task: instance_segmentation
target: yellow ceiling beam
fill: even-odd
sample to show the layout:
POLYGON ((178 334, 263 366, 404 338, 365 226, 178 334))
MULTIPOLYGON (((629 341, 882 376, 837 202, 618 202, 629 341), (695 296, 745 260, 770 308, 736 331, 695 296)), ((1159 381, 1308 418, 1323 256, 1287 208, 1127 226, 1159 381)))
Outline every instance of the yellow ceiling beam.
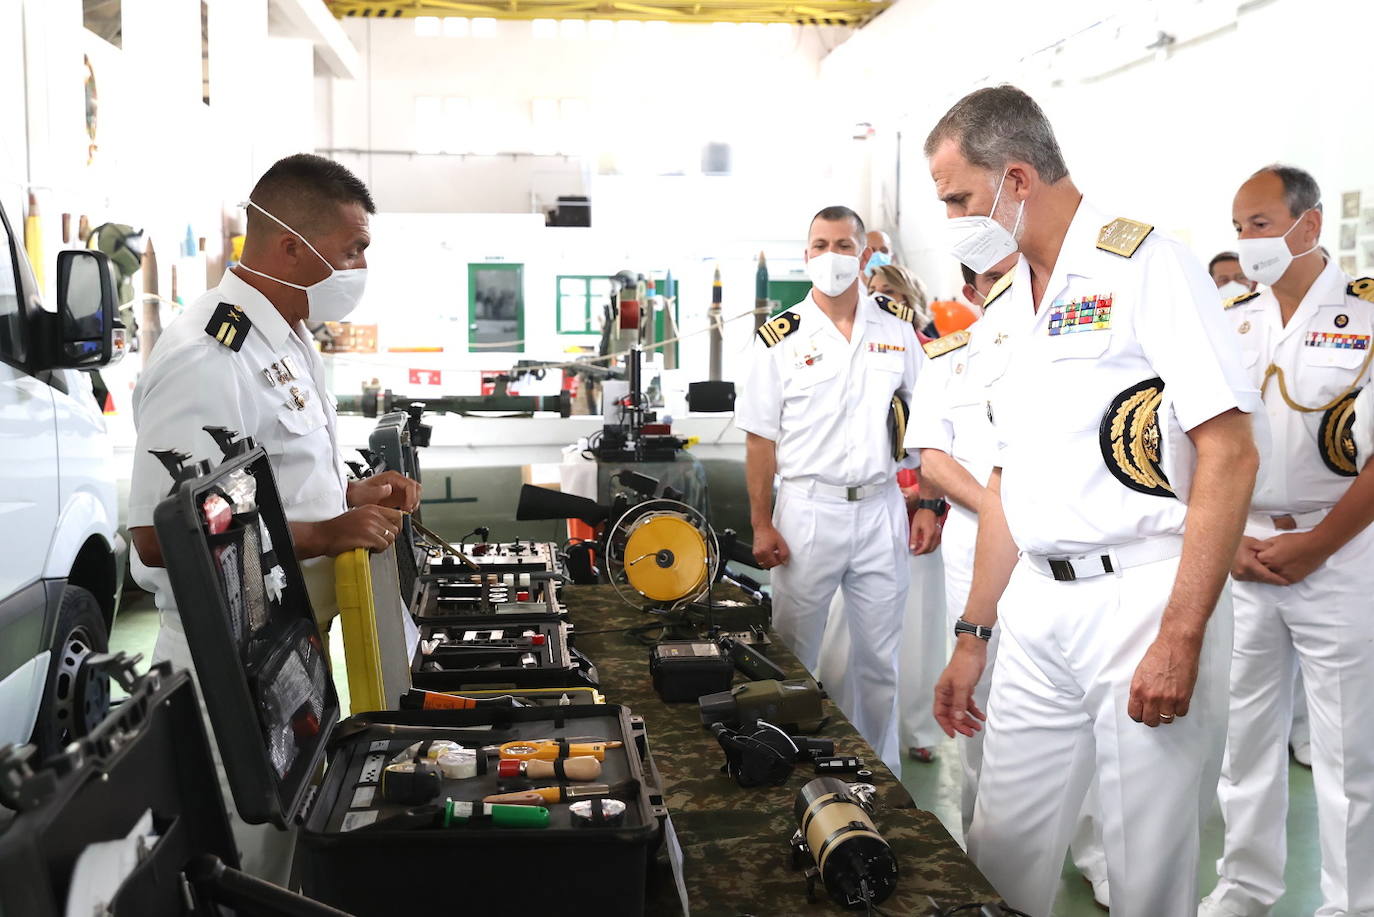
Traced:
POLYGON ((648 0, 498 0, 325 0, 338 18, 410 18, 420 16, 461 16, 519 20, 542 18, 564 19, 659 20, 682 22, 818 23, 859 27, 891 5, 892 0, 811 0, 805 3, 791 3, 778 0, 648 0))

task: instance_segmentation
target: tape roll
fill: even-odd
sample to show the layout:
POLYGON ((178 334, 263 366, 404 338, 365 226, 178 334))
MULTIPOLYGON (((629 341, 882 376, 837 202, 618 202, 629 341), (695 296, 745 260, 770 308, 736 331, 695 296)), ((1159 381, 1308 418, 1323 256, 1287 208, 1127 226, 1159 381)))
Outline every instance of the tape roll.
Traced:
POLYGON ((623 821, 627 807, 625 802, 608 798, 598 798, 573 802, 568 806, 572 825, 576 827, 610 827, 619 826, 623 821))

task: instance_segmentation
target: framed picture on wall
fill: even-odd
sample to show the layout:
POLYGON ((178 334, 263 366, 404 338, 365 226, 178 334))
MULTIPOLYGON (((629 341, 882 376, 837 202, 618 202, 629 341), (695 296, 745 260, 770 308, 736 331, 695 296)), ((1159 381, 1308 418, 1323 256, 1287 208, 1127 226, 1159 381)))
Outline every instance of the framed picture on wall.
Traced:
POLYGON ((1361 212, 1359 227, 1359 234, 1361 237, 1370 236, 1374 236, 1374 207, 1365 207, 1361 212))
POLYGON ((1347 274, 1354 275, 1359 273, 1357 258, 1353 255, 1341 255, 1339 261, 1340 269, 1347 274))
POLYGON ((1360 215, 1361 191, 1345 191, 1342 196, 1342 219, 1352 219, 1356 218, 1360 215))
POLYGON ((1357 236, 1357 224, 1352 221, 1342 222, 1340 229, 1340 249, 1344 251, 1351 251, 1355 249, 1357 236))
POLYGON ((468 266, 469 311, 469 352, 524 351, 523 265, 502 263, 475 263, 468 266))

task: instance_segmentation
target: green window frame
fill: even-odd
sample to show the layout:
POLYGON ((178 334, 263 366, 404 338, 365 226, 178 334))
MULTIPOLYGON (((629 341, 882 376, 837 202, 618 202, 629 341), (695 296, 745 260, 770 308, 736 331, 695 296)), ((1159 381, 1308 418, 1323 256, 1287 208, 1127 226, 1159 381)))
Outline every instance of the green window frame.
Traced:
POLYGON ((609 297, 609 279, 603 275, 557 275, 556 280, 555 295, 556 325, 558 334, 583 334, 600 335, 599 322, 602 308, 609 297))
POLYGON ((525 352, 525 304, 523 294, 523 264, 496 262, 468 263, 468 353, 525 352), (479 321, 497 325, 511 319, 491 316, 489 311, 501 305, 492 301, 491 297, 514 292, 514 331, 485 329, 479 326, 479 321), (482 313, 479 317, 479 294, 486 294, 482 302, 482 313), (499 346, 503 341, 517 341, 508 346, 499 346), (514 273, 513 279, 502 275, 514 273))

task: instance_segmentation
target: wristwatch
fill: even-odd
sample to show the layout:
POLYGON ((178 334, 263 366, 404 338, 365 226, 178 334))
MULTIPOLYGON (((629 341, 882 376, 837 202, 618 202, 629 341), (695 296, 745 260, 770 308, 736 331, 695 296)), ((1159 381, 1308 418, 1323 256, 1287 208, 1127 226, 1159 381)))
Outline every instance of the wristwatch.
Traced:
POLYGON ((954 633, 956 638, 962 634, 967 634, 975 636, 984 641, 989 641, 993 633, 993 627, 989 626, 976 625, 961 618, 956 621, 954 628, 954 633))
POLYGON ((937 515, 942 515, 947 511, 949 504, 944 498, 937 499, 919 499, 916 504, 917 509, 931 510, 937 515))

